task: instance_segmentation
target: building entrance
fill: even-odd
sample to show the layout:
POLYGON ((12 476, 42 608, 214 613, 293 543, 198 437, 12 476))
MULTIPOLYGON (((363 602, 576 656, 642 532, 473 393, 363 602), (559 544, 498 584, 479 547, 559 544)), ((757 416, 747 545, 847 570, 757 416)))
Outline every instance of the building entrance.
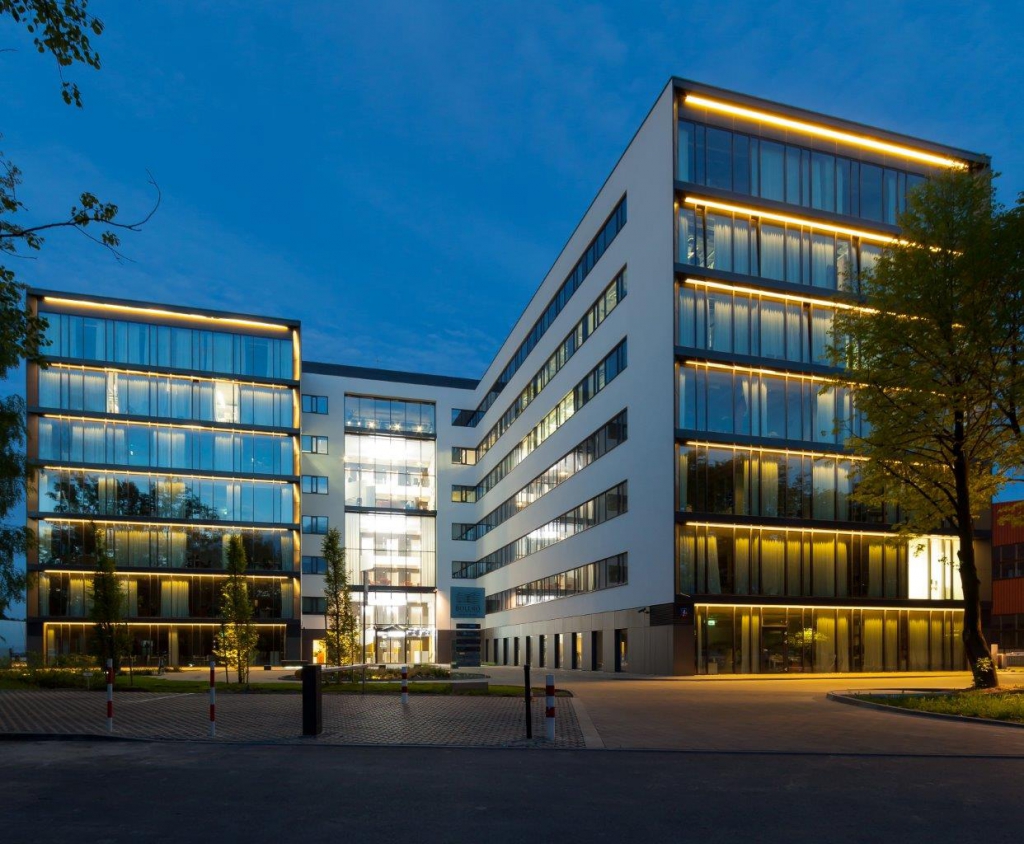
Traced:
POLYGON ((764 625, 761 632, 761 672, 766 673, 774 673, 787 672, 789 668, 788 632, 786 625, 764 625))

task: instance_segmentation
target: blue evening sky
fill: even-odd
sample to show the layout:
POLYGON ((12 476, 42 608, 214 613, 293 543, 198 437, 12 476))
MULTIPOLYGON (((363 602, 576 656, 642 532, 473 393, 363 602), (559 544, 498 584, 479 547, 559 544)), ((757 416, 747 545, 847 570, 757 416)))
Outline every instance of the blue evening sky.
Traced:
POLYGON ((84 188, 121 203, 126 220, 143 214, 149 205, 146 170, 152 171, 163 192, 163 205, 143 233, 125 238, 123 266, 75 233, 54 234, 38 259, 17 264, 22 280, 36 286, 294 317, 304 322, 304 358, 479 377, 666 81, 673 74, 991 154, 1001 177, 1001 197, 1009 203, 1024 187, 1020 99, 1022 11, 1010 2, 786 2, 557 4, 536 2, 122 2, 95 0, 89 5, 108 27, 97 41, 103 70, 70 69, 84 94, 84 110, 62 105, 56 70, 5 17, 0 24, 0 55, 2 148, 25 172, 22 196, 36 221, 55 216, 84 188))

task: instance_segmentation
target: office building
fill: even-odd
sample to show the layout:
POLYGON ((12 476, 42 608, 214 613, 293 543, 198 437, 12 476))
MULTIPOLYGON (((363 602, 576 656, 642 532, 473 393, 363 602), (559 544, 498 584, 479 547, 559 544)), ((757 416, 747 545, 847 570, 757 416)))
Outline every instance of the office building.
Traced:
MULTIPOLYGON (((896 218, 916 184, 949 168, 988 169, 985 156, 673 78, 660 95, 482 377, 470 380, 310 362, 267 386, 292 391, 299 377, 298 419, 267 433, 299 440, 301 459, 271 480, 300 486, 300 510, 284 532, 300 530, 302 647, 294 651, 290 622, 282 622, 287 658, 320 659, 324 626, 320 537, 333 525, 342 529, 367 659, 383 663, 449 661, 452 626, 447 600, 453 584, 485 589, 484 658, 498 663, 653 674, 824 672, 946 669, 963 665, 955 537, 938 534, 910 544, 894 542, 887 515, 851 502, 853 459, 843 448, 844 438, 864 424, 850 390, 820 388, 831 371, 825 349, 834 312, 854 305, 857 280, 897 234, 896 218)), ((33 617, 31 635, 66 641, 66 619, 33 617)), ((29 373, 33 420, 82 412, 34 400, 36 370, 29 373)), ((81 349, 58 347, 60 365, 109 368, 81 349)), ((92 469, 120 463, 107 454, 85 464, 92 469)), ((44 465, 79 470, 74 455, 44 465)), ((54 513, 35 510, 32 519, 49 526, 54 513)), ((292 573, 275 570, 276 582, 295 584, 292 573)), ((52 554, 38 566, 57 568, 52 554)))

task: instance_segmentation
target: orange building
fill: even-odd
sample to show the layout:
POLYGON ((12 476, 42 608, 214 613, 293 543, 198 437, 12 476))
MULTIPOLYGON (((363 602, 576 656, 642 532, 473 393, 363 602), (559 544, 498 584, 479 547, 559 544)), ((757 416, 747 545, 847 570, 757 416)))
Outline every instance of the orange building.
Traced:
POLYGON ((998 643, 1001 650, 1024 649, 1024 501, 996 503, 993 507, 992 551, 992 640, 998 643))

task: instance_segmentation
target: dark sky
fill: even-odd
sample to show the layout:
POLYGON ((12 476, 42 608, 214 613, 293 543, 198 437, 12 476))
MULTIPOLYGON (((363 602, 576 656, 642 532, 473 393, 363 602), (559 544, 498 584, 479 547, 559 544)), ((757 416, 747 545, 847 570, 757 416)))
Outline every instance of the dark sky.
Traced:
POLYGON ((84 110, 63 106, 56 68, 5 18, 0 26, 2 80, 0 119, 4 149, 26 174, 22 195, 36 221, 59 213, 84 188, 121 203, 125 219, 140 216, 151 201, 146 172, 151 170, 163 191, 163 205, 143 233, 126 238, 124 265, 77 234, 55 234, 38 260, 17 263, 22 280, 37 286, 295 317, 304 321, 306 358, 479 377, 662 87, 673 74, 992 154, 1005 202, 1024 189, 1020 82, 1023 77, 1021 6, 1015 3, 907 2, 610 3, 606 4, 383 2, 94 2, 89 5, 108 27, 97 41, 103 70, 68 70, 84 91, 84 110))

